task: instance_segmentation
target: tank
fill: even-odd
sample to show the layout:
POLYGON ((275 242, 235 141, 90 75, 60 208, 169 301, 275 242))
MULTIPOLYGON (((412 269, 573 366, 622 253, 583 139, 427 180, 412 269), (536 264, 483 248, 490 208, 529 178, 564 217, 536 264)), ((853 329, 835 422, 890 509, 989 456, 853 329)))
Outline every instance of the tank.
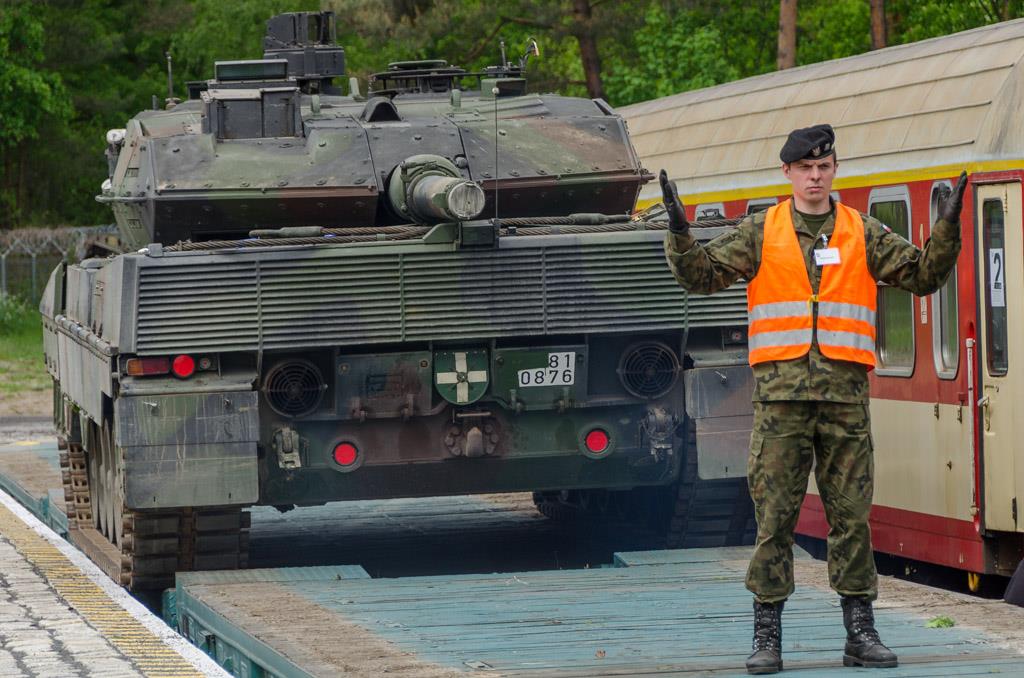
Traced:
MULTIPOLYGON (((745 366, 745 298, 742 288, 711 298, 687 297, 673 281, 661 253, 665 222, 630 214, 642 185, 653 178, 637 160, 623 120, 603 101, 528 92, 525 59, 470 73, 439 60, 395 63, 373 77, 364 95, 354 78, 343 95, 344 51, 334 44, 334 15, 326 12, 283 14, 268 20, 263 59, 217 62, 213 79, 188 84, 189 100, 142 112, 107 135, 109 175, 96 199, 111 206, 126 252, 55 268, 40 306, 72 538, 120 584, 135 591, 169 586, 175 571, 246 567, 250 506, 267 505, 283 510, 334 501, 517 491, 533 492, 539 510, 551 517, 614 516, 660 532, 667 546, 733 544, 751 540, 753 523, 744 482, 737 478, 750 428, 749 373, 745 366)), ((700 237, 712 237, 729 225, 708 222, 700 237)))

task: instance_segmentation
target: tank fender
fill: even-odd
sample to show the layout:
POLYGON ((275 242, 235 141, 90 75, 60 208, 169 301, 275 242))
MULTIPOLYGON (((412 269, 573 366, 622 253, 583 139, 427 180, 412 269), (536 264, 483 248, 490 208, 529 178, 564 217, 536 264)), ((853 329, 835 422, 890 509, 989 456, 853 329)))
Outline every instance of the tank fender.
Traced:
POLYGON ((258 500, 257 444, 259 437, 257 393, 253 391, 224 391, 165 395, 142 395, 122 397, 115 400, 115 444, 123 459, 125 503, 129 509, 143 509, 250 504, 258 500))
POLYGON ((745 477, 750 438, 753 422, 752 394, 753 380, 751 369, 746 364, 697 367, 684 372, 685 398, 687 416, 695 421, 698 465, 698 476, 702 479, 745 477))

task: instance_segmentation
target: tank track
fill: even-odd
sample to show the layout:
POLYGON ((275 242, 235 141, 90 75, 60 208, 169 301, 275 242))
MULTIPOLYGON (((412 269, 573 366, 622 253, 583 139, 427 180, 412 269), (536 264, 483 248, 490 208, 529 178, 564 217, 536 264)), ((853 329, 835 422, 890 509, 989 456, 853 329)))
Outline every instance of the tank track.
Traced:
POLYGON ((114 543, 97 528, 93 507, 93 498, 87 453, 81 443, 61 442, 60 461, 70 540, 117 583, 133 592, 160 590, 174 585, 175 571, 246 568, 248 564, 250 513, 237 508, 181 509, 157 511, 140 511, 126 510, 121 513, 120 543, 114 543))
POLYGON ((702 548, 753 544, 756 537, 756 521, 745 477, 709 480, 699 479, 697 471, 696 426, 693 420, 688 419, 686 425, 685 456, 679 479, 672 487, 670 492, 671 508, 664 531, 666 548, 702 548))
POLYGON ((532 497, 539 512, 550 519, 567 523, 614 515, 655 531, 665 548, 702 548, 753 544, 756 537, 756 521, 745 478, 702 480, 697 475, 696 430, 693 420, 687 420, 685 427, 685 442, 680 451, 684 456, 678 480, 667 488, 642 488, 621 492, 593 489, 556 493, 536 491, 532 497))

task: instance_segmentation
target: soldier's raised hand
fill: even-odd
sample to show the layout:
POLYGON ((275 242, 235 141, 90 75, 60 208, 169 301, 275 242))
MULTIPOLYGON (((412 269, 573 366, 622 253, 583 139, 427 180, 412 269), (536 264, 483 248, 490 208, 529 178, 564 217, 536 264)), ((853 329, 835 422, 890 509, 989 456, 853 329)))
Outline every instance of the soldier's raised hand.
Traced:
POLYGON ((662 169, 659 175, 659 181, 662 189, 663 197, 663 201, 669 221, 669 230, 675 233, 682 234, 688 232, 690 225, 686 217, 684 208, 679 198, 677 188, 673 183, 669 181, 666 171, 662 169))
POLYGON ((967 171, 963 171, 960 176, 957 184, 952 191, 947 187, 943 185, 940 189, 938 197, 938 210, 939 218, 950 223, 955 224, 959 223, 962 206, 963 196, 968 180, 967 171))

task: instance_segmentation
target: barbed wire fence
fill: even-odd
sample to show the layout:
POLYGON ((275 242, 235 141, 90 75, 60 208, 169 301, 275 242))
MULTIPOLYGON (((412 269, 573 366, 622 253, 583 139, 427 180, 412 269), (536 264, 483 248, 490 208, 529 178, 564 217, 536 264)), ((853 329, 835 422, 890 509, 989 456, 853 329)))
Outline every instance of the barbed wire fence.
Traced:
POLYGON ((110 237, 116 237, 116 227, 112 225, 92 227, 30 228, 0 231, 0 296, 17 296, 33 305, 37 304, 52 270, 62 261, 68 262, 79 260, 85 256, 91 242, 110 237))

